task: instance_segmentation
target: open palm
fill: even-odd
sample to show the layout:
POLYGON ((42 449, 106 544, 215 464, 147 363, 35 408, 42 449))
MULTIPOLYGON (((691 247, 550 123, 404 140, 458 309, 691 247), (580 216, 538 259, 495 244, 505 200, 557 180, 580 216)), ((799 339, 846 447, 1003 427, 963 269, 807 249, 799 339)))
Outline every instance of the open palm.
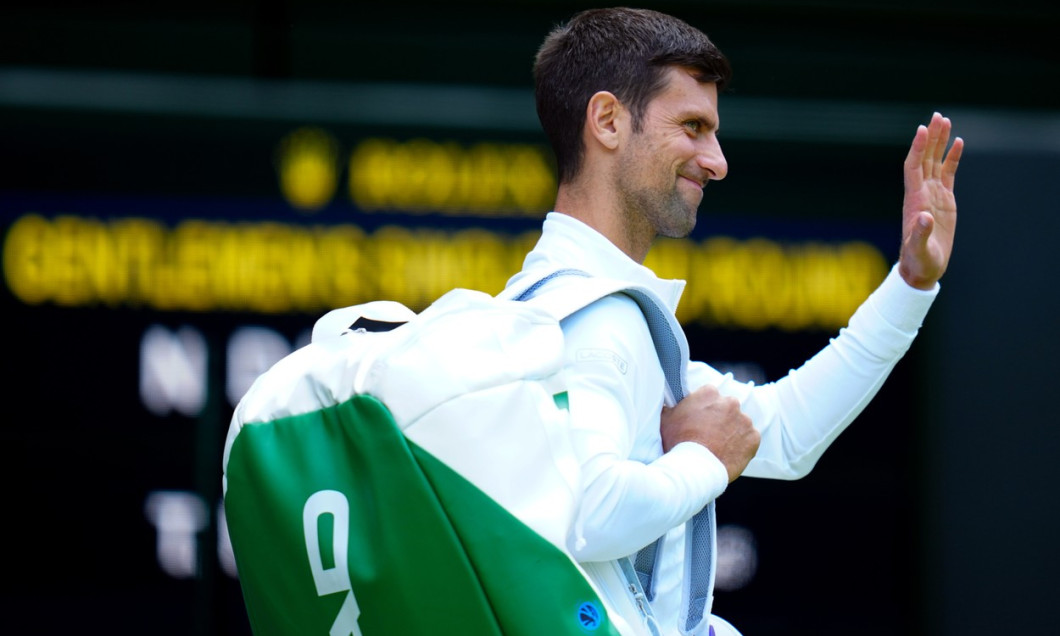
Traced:
POLYGON ((952 251, 957 217, 957 210, 954 192, 955 177, 964 144, 961 138, 956 138, 948 152, 951 124, 950 120, 936 112, 927 126, 919 126, 904 164, 905 192, 903 206, 903 237, 898 270, 907 283, 920 289, 931 289, 946 271, 952 251))

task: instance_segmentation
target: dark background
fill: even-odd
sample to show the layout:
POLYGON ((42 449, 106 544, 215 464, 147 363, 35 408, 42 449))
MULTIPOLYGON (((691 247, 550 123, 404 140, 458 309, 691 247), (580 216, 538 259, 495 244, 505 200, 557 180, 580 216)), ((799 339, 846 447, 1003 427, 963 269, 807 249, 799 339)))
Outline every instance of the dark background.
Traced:
MULTIPOLYGON (((719 503, 720 521, 750 528, 757 543, 759 567, 748 586, 718 595, 714 609, 748 634, 1053 634, 1060 526, 1055 491, 1060 432, 1053 402, 1058 348, 1055 238, 1060 230, 1060 49, 1055 42, 1060 10, 1047 2, 687 1, 642 3, 675 14, 707 32, 729 56, 737 74, 721 103, 722 137, 731 175, 708 190, 695 237, 720 232, 802 239, 831 234, 868 239, 896 257, 902 162, 914 129, 936 109, 950 116, 968 148, 957 181, 961 218, 954 261, 920 337, 871 406, 806 479, 795 483, 738 480, 719 503)), ((229 219, 295 218, 278 191, 272 158, 278 139, 298 125, 322 125, 347 142, 372 134, 541 142, 529 93, 531 59, 544 33, 578 9, 604 4, 551 1, 370 3, 261 1, 234 3, 39 2, 0 9, 0 214, 4 229, 21 214, 147 215, 175 223, 186 208, 229 219), (463 114, 460 103, 349 108, 314 91, 407 87, 421 91, 450 86, 488 90, 494 111, 463 114)), ((214 559, 215 519, 204 532, 200 575, 179 580, 160 570, 143 502, 151 491, 195 491, 208 503, 220 500, 220 448, 231 410, 221 394, 225 341, 237 327, 264 324, 293 341, 315 316, 177 312, 23 305, 5 288, 0 299, 8 338, 3 364, 8 409, 1 436, 8 563, 0 594, 4 633, 246 634, 238 582, 223 573, 214 559), (211 352, 211 397, 198 417, 152 415, 137 393, 139 340, 151 324, 192 325, 205 335, 211 352)), ((752 362, 776 378, 822 347, 832 334, 688 327, 694 355, 703 359, 752 362)))

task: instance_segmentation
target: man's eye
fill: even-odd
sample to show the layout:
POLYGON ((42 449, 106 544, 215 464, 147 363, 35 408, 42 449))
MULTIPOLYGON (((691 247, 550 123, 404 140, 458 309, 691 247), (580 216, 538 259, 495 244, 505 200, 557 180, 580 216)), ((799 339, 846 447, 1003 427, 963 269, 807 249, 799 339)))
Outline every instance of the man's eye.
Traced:
POLYGON ((692 131, 697 132, 701 129, 701 122, 694 120, 690 120, 686 121, 684 125, 692 131))

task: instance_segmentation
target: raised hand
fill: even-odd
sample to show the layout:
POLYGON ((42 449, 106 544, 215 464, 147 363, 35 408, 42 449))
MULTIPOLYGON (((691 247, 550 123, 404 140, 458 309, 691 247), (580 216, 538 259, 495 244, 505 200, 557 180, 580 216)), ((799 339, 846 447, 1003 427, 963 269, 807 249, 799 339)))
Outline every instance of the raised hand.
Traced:
POLYGON ((947 153, 951 129, 951 120, 935 112, 928 126, 919 125, 904 164, 905 192, 903 206, 903 227, 901 252, 899 259, 899 273, 908 284, 919 289, 931 290, 946 270, 952 253, 957 216, 957 210, 954 189, 955 176, 964 145, 963 140, 957 137, 947 153))

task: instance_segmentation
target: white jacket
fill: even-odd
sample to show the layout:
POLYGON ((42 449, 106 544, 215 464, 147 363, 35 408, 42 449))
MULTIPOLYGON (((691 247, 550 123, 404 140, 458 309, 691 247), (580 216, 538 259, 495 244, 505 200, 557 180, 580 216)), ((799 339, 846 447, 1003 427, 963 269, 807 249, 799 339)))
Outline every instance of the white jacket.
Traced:
MULTIPOLYGON (((619 581, 603 563, 628 556, 665 534, 658 562, 653 608, 662 635, 676 634, 684 563, 684 522, 724 491, 728 481, 725 466, 705 447, 688 441, 663 454, 658 420, 663 404, 673 404, 641 309, 629 298, 618 296, 603 299, 564 321, 573 440, 582 466, 583 498, 567 546, 605 594, 624 594, 619 581)), ((939 288, 926 292, 907 286, 894 269, 826 348, 782 380, 761 386, 738 382, 700 362, 688 362, 688 381, 690 390, 712 383, 724 394, 737 397, 763 438, 758 452, 743 475, 793 480, 807 474, 827 447, 869 402, 914 338, 939 288)), ((674 311, 686 283, 662 278, 630 259, 600 233, 570 216, 554 212, 547 215, 540 240, 525 260, 523 270, 509 281, 508 289, 520 289, 556 269, 575 268, 594 275, 620 279, 652 289, 674 311)))

